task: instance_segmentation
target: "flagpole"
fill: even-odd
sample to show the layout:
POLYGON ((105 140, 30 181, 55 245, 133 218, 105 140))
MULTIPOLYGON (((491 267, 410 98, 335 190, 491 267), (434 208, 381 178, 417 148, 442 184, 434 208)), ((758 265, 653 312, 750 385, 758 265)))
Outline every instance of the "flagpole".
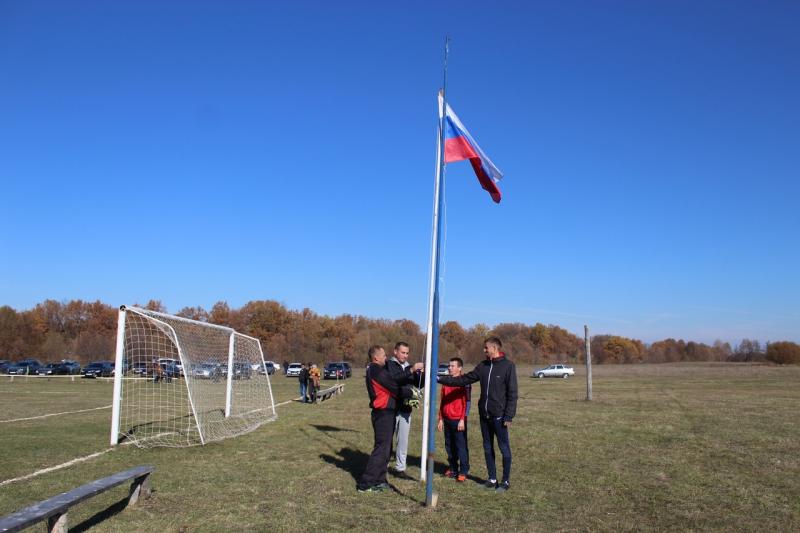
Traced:
MULTIPOLYGON (((440 155, 441 151, 440 140, 441 142, 440 128, 437 128, 437 138, 436 167, 435 174, 432 231, 430 263, 429 274, 428 313, 426 319, 426 330, 425 365, 426 369, 430 369, 432 349, 433 297, 435 290, 435 281, 434 272, 436 268, 436 234, 438 215, 439 179, 441 168, 440 155)), ((427 476, 428 435, 430 398, 429 392, 432 372, 426 370, 424 377, 423 416, 421 447, 420 480, 426 482, 427 476)))
POLYGON ((435 415, 436 411, 436 396, 437 388, 434 376, 438 368, 439 324, 439 287, 440 249, 442 226, 440 219, 443 207, 444 151, 444 121, 447 107, 446 98, 447 64, 450 38, 446 36, 445 45, 443 85, 439 100, 439 136, 437 144, 438 160, 434 198, 432 262, 429 303, 428 337, 426 341, 426 368, 425 377, 426 393, 425 398, 427 419, 423 422, 427 432, 427 453, 423 446, 422 463, 426 471, 426 507, 436 507, 436 496, 433 492, 433 483, 435 440, 435 432, 438 419, 435 415))

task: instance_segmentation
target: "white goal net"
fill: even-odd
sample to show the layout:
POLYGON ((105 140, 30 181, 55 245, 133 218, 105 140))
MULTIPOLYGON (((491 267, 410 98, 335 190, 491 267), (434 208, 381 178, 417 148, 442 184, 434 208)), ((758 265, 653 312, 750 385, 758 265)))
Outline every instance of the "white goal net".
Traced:
POLYGON ((230 328, 123 305, 120 310, 118 331, 111 436, 111 444, 129 442, 141 447, 167 446, 178 447, 202 444, 244 434, 277 417, 271 386, 259 340, 239 333, 230 328))

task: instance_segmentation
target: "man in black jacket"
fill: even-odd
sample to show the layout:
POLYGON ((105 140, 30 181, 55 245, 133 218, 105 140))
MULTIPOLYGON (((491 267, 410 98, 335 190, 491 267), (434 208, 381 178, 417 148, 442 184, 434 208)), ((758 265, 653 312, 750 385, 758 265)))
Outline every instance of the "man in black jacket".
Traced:
POLYGON ((514 363, 507 359, 501 350, 502 344, 498 337, 489 337, 484 343, 484 349, 487 359, 476 366, 474 370, 459 377, 439 376, 437 382, 450 386, 464 386, 480 380, 481 392, 478 403, 480 423, 488 475, 488 479, 484 486, 488 489, 504 492, 509 489, 510 475, 512 457, 509 439, 509 429, 515 416, 518 394, 516 370, 514 363), (494 443, 495 437, 502 455, 503 475, 501 483, 497 483, 494 443))
MULTIPOLYGON (((408 443, 411 421, 412 407, 401 401, 396 413, 394 432, 396 436, 396 443, 395 452, 396 460, 393 475, 402 479, 412 479, 406 472, 406 464, 408 443)), ((418 387, 422 385, 420 372, 412 372, 412 368, 408 360, 410 349, 408 344, 401 341, 396 344, 393 352, 394 356, 386 362, 386 367, 394 380, 400 385, 412 385, 418 387)))
POLYGON ((308 364, 303 364, 300 371, 298 375, 299 389, 301 400, 304 404, 308 402, 308 379, 309 375, 308 370, 308 364))
MULTIPOLYGON (((386 478, 394 430, 395 416, 397 407, 402 400, 412 396, 411 387, 398 385, 386 368, 386 355, 383 347, 377 345, 371 347, 368 352, 370 363, 367 368, 365 380, 370 400, 371 415, 374 434, 374 446, 364 471, 357 485, 358 492, 379 492, 389 488, 386 478)), ((416 370, 422 369, 422 363, 418 363, 412 367, 416 370)))

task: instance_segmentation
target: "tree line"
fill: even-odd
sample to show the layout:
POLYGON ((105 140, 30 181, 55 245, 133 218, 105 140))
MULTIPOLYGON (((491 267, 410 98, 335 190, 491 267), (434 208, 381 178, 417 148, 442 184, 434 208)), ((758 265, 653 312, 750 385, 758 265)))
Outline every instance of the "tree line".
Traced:
MULTIPOLYGON (((392 320, 345 314, 334 317, 320 315, 309 309, 291 310, 275 300, 249 301, 237 310, 221 300, 207 310, 201 307, 186 307, 173 314, 187 318, 231 327, 240 332, 260 339, 267 360, 324 362, 334 360, 345 360, 357 363, 365 362, 368 347, 377 343, 390 348, 399 340, 409 343, 414 358, 422 359, 425 348, 425 336, 418 324, 408 319, 392 320)), ((0 306, 0 359, 37 358, 44 362, 73 359, 83 362, 114 357, 118 309, 101 302, 45 300, 29 310, 18 311, 8 306, 0 306)), ((440 325, 440 360, 458 356, 470 363, 478 363, 483 357, 483 340, 491 334, 502 338, 505 351, 519 364, 542 365, 557 362, 584 363, 584 340, 557 325, 504 323, 491 328, 481 323, 465 329, 455 320, 440 325)), ((724 361, 739 362, 770 361, 782 364, 800 363, 800 345, 789 341, 772 342, 763 347, 757 340, 743 339, 736 347, 717 339, 712 345, 691 341, 668 339, 646 344, 639 340, 615 335, 602 334, 591 337, 592 362, 597 364, 612 363, 660 363, 690 361, 724 361)), ((159 300, 152 300, 139 307, 162 312, 168 311, 159 300)))

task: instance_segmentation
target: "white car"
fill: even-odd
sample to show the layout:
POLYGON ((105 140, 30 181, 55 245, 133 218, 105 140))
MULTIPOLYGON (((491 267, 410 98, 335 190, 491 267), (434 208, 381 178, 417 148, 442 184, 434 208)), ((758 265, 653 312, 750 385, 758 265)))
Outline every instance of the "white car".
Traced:
POLYGON ((286 377, 298 377, 303 366, 301 363, 291 363, 288 367, 286 373, 286 377))
POLYGON ((573 368, 562 364, 555 364, 545 368, 534 370, 533 377, 539 378, 550 377, 559 377, 565 379, 571 376, 574 376, 575 373, 573 368))

